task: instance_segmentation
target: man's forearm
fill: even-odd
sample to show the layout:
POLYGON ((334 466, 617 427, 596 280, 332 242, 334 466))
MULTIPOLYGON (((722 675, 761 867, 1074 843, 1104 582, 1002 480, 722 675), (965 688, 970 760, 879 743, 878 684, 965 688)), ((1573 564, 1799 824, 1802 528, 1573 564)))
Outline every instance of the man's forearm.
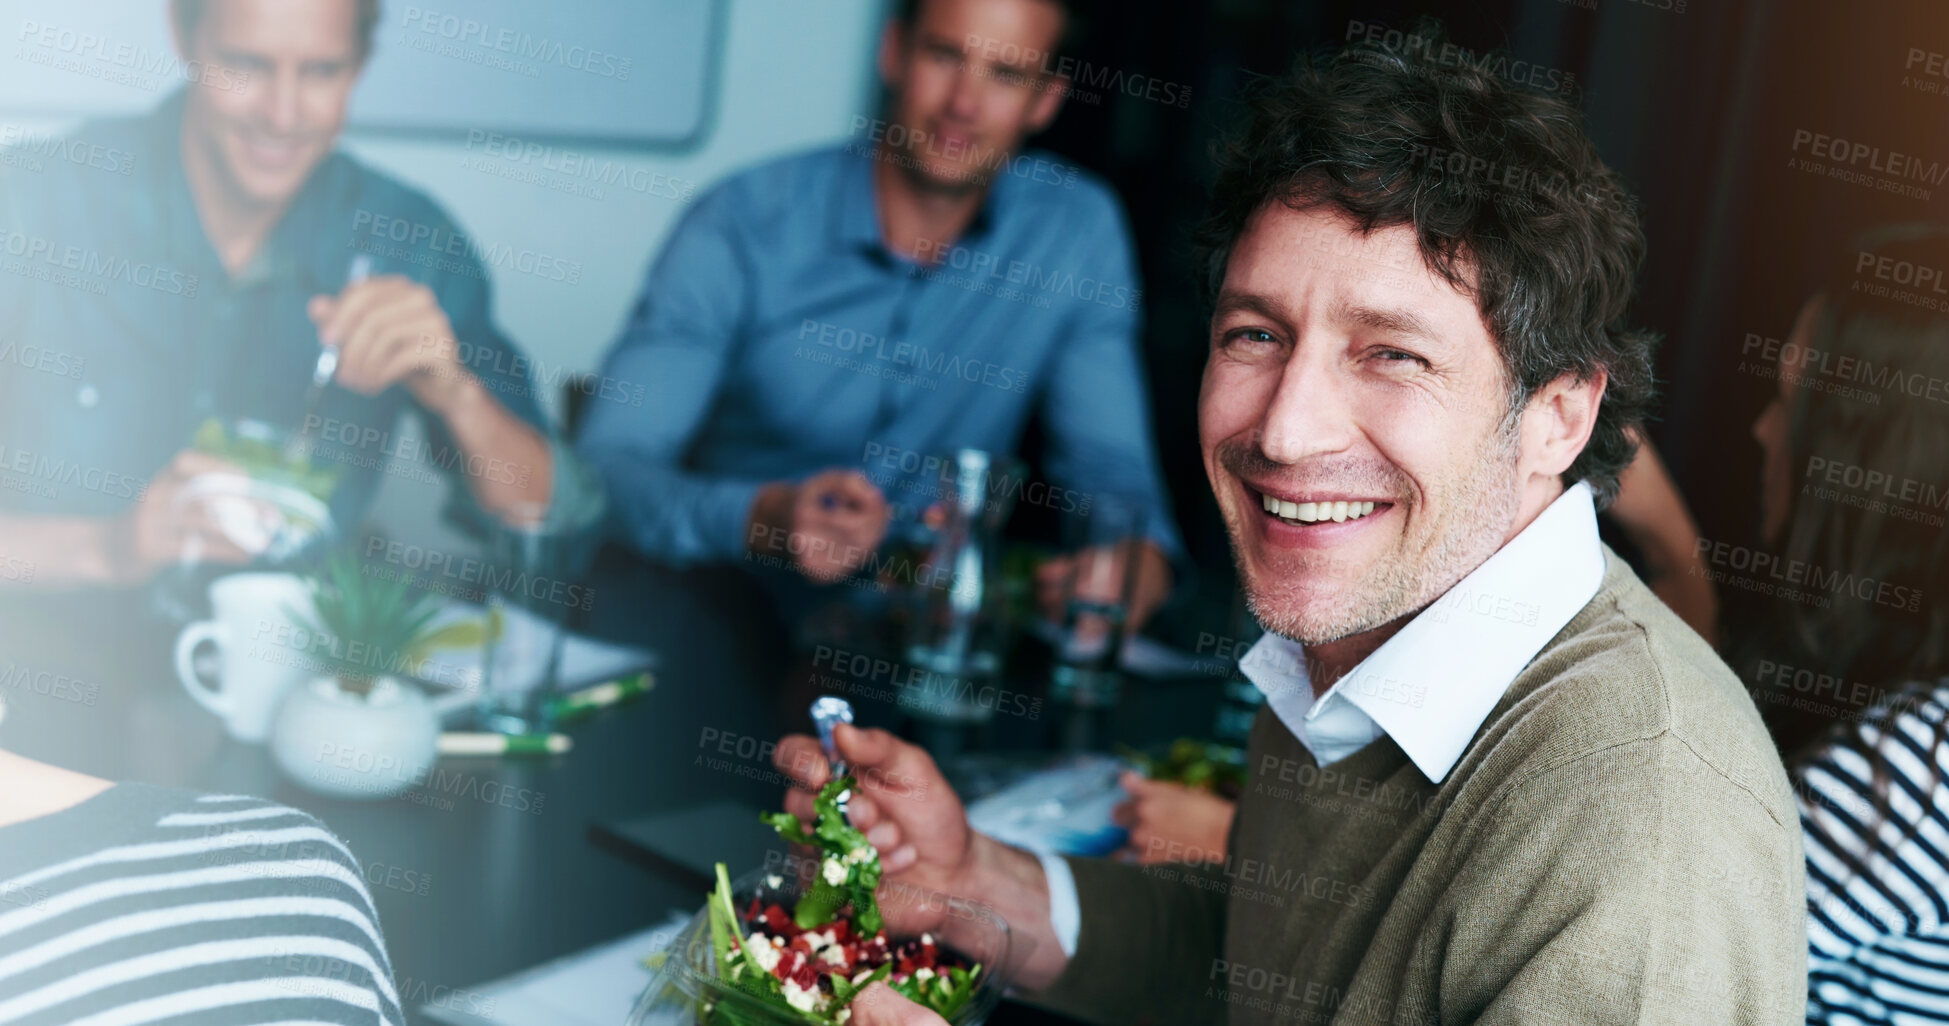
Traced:
POLYGON ((478 380, 469 376, 448 405, 438 412, 464 456, 462 474, 479 505, 491 513, 499 514, 520 509, 546 506, 552 493, 554 469, 550 446, 541 432, 512 414, 478 380))
POLYGON ((23 516, 0 514, 0 588, 34 585, 72 585, 122 583, 134 579, 134 568, 117 559, 113 533, 122 525, 108 518, 23 516))

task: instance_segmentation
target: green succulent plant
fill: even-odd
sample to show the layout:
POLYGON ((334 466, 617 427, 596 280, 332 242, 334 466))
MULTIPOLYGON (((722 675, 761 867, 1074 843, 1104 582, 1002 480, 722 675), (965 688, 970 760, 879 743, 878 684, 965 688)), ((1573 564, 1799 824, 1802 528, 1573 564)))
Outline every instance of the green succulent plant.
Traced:
POLYGON ((376 678, 390 675, 410 676, 433 649, 482 644, 486 633, 495 633, 493 624, 469 619, 434 628, 433 624, 444 606, 440 596, 415 589, 409 576, 369 564, 352 552, 339 552, 306 578, 314 616, 289 610, 294 621, 331 640, 327 658, 342 689, 361 695, 369 692, 376 678))

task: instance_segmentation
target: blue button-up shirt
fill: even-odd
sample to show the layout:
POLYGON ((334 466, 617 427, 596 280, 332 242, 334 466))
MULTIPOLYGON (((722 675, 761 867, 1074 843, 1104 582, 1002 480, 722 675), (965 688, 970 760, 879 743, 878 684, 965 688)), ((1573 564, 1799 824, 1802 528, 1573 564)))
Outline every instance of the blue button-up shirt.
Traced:
POLYGON ((923 241, 920 263, 890 251, 883 241, 873 186, 873 152, 848 146, 789 157, 739 174, 705 193, 681 221, 654 266, 604 367, 605 379, 646 385, 646 402, 594 404, 578 440, 579 451, 606 482, 617 534, 648 556, 671 565, 740 558, 750 509, 760 485, 836 468, 861 469, 901 508, 925 507, 943 477, 929 457, 962 447, 1012 453, 1033 411, 1042 413, 1048 437, 1049 490, 1010 482, 1016 500, 1084 514, 1102 494, 1132 497, 1147 510, 1148 535, 1175 557, 1181 550, 1161 486, 1137 345, 1142 299, 1126 223, 1114 195, 1103 184, 1040 153, 1022 154, 998 175, 978 216, 959 240, 923 241))
MULTIPOLYGON (((182 165, 180 134, 183 99, 178 94, 143 116, 90 123, 59 140, 16 138, 0 160, 0 498, 0 509, 20 514, 105 516, 124 509, 209 418, 253 418, 283 429, 299 429, 321 342, 305 308, 310 296, 342 290, 355 252, 369 254, 372 274, 407 275, 431 287, 454 329, 463 361, 513 414, 546 431, 526 362, 490 323, 487 274, 469 238, 427 197, 336 152, 318 166, 252 261, 233 277, 202 230, 182 165)), ((456 499, 469 495, 458 476, 468 473, 518 473, 525 468, 493 468, 460 452, 436 416, 424 415, 418 431, 394 423, 415 400, 402 385, 366 397, 331 384, 315 407, 313 463, 345 468, 331 503, 339 524, 357 523, 387 470, 424 479, 454 479, 456 499)), ((557 497, 575 474, 557 466, 557 497)))

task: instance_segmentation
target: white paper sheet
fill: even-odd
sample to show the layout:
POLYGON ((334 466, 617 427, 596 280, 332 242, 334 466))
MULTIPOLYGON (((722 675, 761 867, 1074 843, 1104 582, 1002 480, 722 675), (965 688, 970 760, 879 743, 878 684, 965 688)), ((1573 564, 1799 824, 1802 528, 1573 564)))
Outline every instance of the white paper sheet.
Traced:
POLYGON ((465 989, 469 1001, 423 1004, 418 1011, 429 1019, 458 1026, 622 1026, 652 975, 641 959, 668 945, 691 919, 695 911, 673 910, 667 919, 651 927, 500 979, 465 989))
MULTIPOLYGON (((647 650, 571 633, 564 635, 556 676, 558 689, 567 691, 655 667, 655 654, 647 650)), ((473 707, 480 691, 482 654, 478 645, 464 648, 435 650, 429 657, 425 677, 436 683, 451 685, 444 693, 435 696, 432 704, 437 714, 444 715, 473 707)), ((457 601, 448 603, 433 623, 437 626, 463 619, 478 619, 486 615, 480 606, 457 601)))

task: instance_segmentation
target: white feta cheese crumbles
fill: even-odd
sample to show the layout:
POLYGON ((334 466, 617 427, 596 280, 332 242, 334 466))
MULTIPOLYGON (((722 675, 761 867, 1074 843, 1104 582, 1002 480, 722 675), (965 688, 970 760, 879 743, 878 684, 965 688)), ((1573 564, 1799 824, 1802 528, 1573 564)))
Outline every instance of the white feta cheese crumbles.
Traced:
POLYGON ((747 938, 746 948, 752 961, 768 972, 776 966, 781 956, 773 938, 755 932, 747 938))
POLYGON ((931 946, 935 944, 935 942, 930 933, 924 932, 921 936, 921 941, 923 945, 931 946))
POLYGON ((860 846, 852 849, 846 856, 846 862, 854 864, 863 863, 872 858, 874 853, 870 847, 860 846))
POLYGON ((783 985, 783 994, 788 1004, 801 1011, 812 1012, 824 1004, 824 995, 816 988, 801 988, 794 981, 786 980, 783 985))
POLYGON ((928 968, 922 967, 913 974, 915 979, 920 982, 924 983, 934 976, 933 971, 928 968))
POLYGON ((766 886, 771 889, 775 890, 781 887, 783 882, 783 877, 776 874, 770 874, 765 877, 766 886))
POLYGON ((842 1024, 849 1023, 852 1012, 852 1008, 848 1007, 840 1009, 835 1018, 835 1022, 842 1024))
POLYGON ((838 886, 845 884, 848 877, 848 870, 845 864, 836 858, 828 856, 824 861, 822 867, 823 878, 829 885, 838 886))

